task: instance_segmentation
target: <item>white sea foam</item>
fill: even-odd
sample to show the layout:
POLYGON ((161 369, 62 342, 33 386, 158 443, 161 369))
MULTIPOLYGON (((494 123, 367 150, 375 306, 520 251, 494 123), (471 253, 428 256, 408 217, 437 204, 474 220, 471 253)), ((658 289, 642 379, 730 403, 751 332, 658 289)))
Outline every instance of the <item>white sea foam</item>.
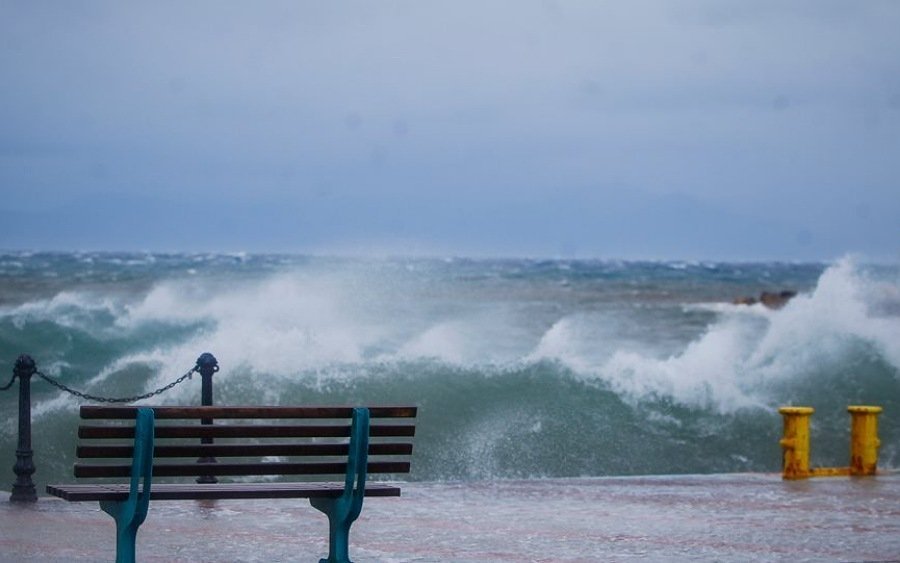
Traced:
POLYGON ((224 369, 218 379, 228 378, 233 370, 290 378, 306 373, 320 377, 326 368, 331 377, 345 377, 348 372, 340 366, 403 361, 434 360, 453 365, 493 365, 517 361, 533 344, 520 339, 521 330, 512 323, 507 312, 473 310, 467 307, 435 313, 433 304, 415 299, 386 279, 356 274, 313 274, 294 272, 210 290, 208 280, 168 282, 156 286, 141 300, 125 307, 115 325, 130 332, 148 323, 201 327, 183 342, 125 356, 103 371, 116 371, 133 362, 183 365, 194 360, 200 350, 213 351, 224 369))
MULTIPOLYGON (((675 350, 657 345, 650 331, 638 336, 623 329, 623 321, 607 310, 565 311, 558 319, 532 323, 519 302, 499 300, 488 305, 470 304, 458 296, 448 300, 431 286, 415 291, 381 271, 293 271, 235 281, 195 277, 159 283, 143 296, 127 298, 69 291, 48 300, 31 302, 7 312, 17 324, 45 318, 63 326, 76 326, 97 336, 138 333, 150 325, 185 328, 185 337, 131 347, 83 385, 98 390, 131 366, 140 365, 157 374, 145 383, 146 390, 157 389, 190 368, 202 351, 214 352, 223 368, 216 379, 226 380, 235 374, 286 379, 315 378, 320 384, 366 375, 366 365, 425 360, 491 373, 547 360, 557 361, 584 380, 602 382, 633 402, 664 395, 683 403, 726 411, 769 404, 769 385, 840 364, 853 346, 863 342, 896 368, 900 365, 900 293, 892 280, 870 280, 851 259, 843 259, 824 271, 814 291, 794 297, 782 310, 721 304, 701 306, 714 317, 707 327, 675 350), (97 323, 98 313, 114 320, 97 323)), ((193 391, 172 390, 173 400, 193 391)))
POLYGON ((539 341, 524 358, 527 363, 547 359, 561 361, 571 370, 580 374, 592 374, 617 353, 642 353, 648 355, 653 354, 653 345, 645 340, 637 340, 632 336, 624 334, 623 320, 616 314, 608 312, 581 313, 569 314, 558 320, 540 336, 539 341))
POLYGON ((851 258, 844 258, 825 271, 812 294, 798 296, 773 318, 770 327, 758 344, 750 361, 753 366, 774 367, 770 376, 781 377, 810 363, 837 362, 846 354, 847 348, 855 342, 862 342, 872 346, 895 368, 900 368, 900 315, 883 316, 876 311, 881 296, 880 290, 892 287, 872 280, 862 273, 851 258))
MULTIPOLYGON (((210 293, 203 283, 165 283, 155 288, 140 302, 128 308, 128 314, 118 321, 122 326, 133 327, 152 321, 205 326, 187 340, 168 347, 126 357, 121 361, 164 361, 168 365, 191 365, 201 350, 213 351, 221 365, 274 376, 291 377, 303 370, 311 370, 335 363, 353 363, 361 361, 367 348, 377 342, 381 331, 378 326, 353 314, 352 306, 334 284, 293 275, 279 275, 259 282, 224 288, 210 293)), ((220 379, 228 377, 231 369, 221 371, 220 379)))
POLYGON ((419 318, 412 319, 404 326, 395 327, 398 337, 396 345, 386 342, 387 350, 378 358, 382 361, 400 361, 435 360, 460 367, 486 370, 489 375, 495 367, 517 363, 533 344, 530 340, 535 338, 517 324, 515 315, 507 310, 472 311, 462 307, 461 310, 441 314, 442 318, 432 319, 424 310, 419 318))
POLYGON ((87 292, 71 291, 63 291, 48 299, 41 299, 21 304, 17 306, 0 308, 0 317, 6 317, 11 318, 14 326, 20 330, 30 323, 49 321, 63 327, 89 331, 96 327, 95 317, 99 314, 114 317, 121 314, 121 304, 116 298, 108 296, 101 296, 87 292))
POLYGON ((583 376, 603 381, 624 396, 636 400, 665 395, 687 404, 729 411, 742 407, 767 405, 769 384, 822 371, 832 373, 843 365, 853 346, 860 343, 870 346, 893 366, 900 369, 900 317, 894 312, 892 299, 897 293, 897 286, 883 281, 875 282, 863 274, 852 259, 846 257, 823 272, 814 291, 791 300, 782 310, 774 311, 759 305, 751 306, 717 305, 710 308, 717 313, 717 318, 702 335, 676 354, 661 358, 654 356, 651 351, 618 350, 610 358, 597 360, 584 353, 584 333, 568 318, 553 325, 542 338, 531 357, 556 359, 583 376))
POLYGON ((470 357, 466 350, 470 344, 467 340, 467 327, 464 323, 457 321, 447 321, 430 327, 401 346, 397 353, 387 355, 388 358, 392 356, 411 359, 424 358, 434 358, 444 362, 455 364, 462 364, 470 357))

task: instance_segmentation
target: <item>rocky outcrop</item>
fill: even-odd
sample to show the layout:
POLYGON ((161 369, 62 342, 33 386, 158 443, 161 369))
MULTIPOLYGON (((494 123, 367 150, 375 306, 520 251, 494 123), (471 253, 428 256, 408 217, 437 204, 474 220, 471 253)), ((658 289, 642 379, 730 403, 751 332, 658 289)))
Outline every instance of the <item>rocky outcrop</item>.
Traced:
POLYGON ((779 309, 785 305, 789 300, 797 295, 797 291, 786 290, 778 292, 772 292, 764 291, 757 297, 751 297, 745 296, 735 298, 731 303, 741 305, 752 305, 760 303, 769 308, 774 309, 779 309))

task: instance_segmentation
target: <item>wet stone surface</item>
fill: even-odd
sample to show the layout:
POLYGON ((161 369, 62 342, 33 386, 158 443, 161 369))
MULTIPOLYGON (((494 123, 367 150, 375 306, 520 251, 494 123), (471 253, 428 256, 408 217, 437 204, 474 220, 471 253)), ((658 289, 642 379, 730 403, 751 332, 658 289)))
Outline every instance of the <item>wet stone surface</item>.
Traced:
MULTIPOLYGON (((861 479, 834 478, 785 483, 778 475, 724 475, 404 484, 402 498, 368 500, 351 533, 351 556, 356 562, 521 561, 900 561, 900 475, 893 474, 861 479)), ((302 500, 268 501, 154 502, 138 536, 138 560, 175 562, 276 561, 316 561, 327 552, 327 520, 302 500)), ((37 504, 22 506, 0 501, 0 561, 110 561, 114 559, 114 527, 112 519, 100 511, 96 502, 73 503, 42 497, 37 504)))

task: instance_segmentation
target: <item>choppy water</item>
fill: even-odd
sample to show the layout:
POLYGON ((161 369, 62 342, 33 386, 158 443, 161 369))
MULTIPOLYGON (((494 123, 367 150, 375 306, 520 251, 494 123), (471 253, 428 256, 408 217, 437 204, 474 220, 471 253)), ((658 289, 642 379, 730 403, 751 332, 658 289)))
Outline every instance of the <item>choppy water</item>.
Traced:
MULTIPOLYGON (((191 368, 202 352, 214 353, 222 369, 214 378, 217 404, 417 403, 421 408, 412 478, 423 480, 764 471, 779 470, 780 404, 814 406, 813 462, 822 465, 847 465, 849 404, 881 404, 881 467, 897 466, 900 433, 900 269, 841 260, 833 264, 720 263, 427 259, 356 260, 264 255, 40 254, 0 254, 0 364, 8 375, 19 353, 32 354, 41 370, 76 389, 103 396, 135 395, 163 386, 191 368), (781 310, 730 304, 734 297, 786 289, 800 293, 781 310)), ((83 402, 37 379, 33 382, 34 442, 38 484, 69 478, 78 406, 83 402)), ((0 394, 0 455, 10 467, 15 459, 17 403, 14 389, 0 394)), ((198 404, 201 381, 195 377, 147 403, 198 404)))

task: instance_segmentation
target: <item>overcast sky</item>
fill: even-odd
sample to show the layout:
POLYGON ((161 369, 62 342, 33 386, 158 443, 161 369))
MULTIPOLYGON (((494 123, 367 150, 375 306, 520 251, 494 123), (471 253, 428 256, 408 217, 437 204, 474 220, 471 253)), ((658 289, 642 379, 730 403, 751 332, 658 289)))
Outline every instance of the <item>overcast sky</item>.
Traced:
POLYGON ((0 249, 220 251, 699 259, 830 259, 849 253, 895 261, 900 255, 900 1, 639 1, 179 2, 45 2, 0 0, 0 249))

